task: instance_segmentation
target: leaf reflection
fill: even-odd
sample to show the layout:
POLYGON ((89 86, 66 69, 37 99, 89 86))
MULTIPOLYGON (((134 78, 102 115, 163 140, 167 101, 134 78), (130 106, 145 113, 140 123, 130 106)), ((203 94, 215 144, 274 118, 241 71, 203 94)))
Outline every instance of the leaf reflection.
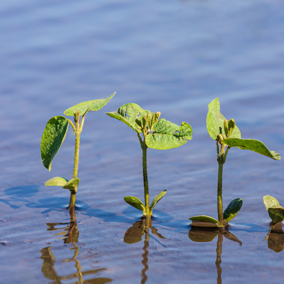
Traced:
MULTIPOLYGON (((56 259, 51 250, 53 248, 50 246, 46 247, 41 250, 41 259, 43 259, 42 269, 41 270, 44 276, 48 279, 53 280, 50 284, 62 284, 61 280, 72 279, 77 279, 75 283, 96 284, 100 284, 109 283, 113 280, 109 278, 104 278, 96 277, 91 279, 85 280, 83 278, 84 276, 96 274, 107 269, 103 268, 92 270, 82 271, 82 267, 78 258, 80 250, 80 247, 75 244, 79 242, 79 232, 76 220, 76 216, 74 211, 70 213, 70 223, 47 223, 48 231, 59 231, 53 236, 63 236, 63 240, 64 244, 72 244, 72 247, 68 249, 74 251, 73 257, 62 260, 61 263, 75 263, 76 273, 68 274, 64 276, 59 276, 55 268, 56 259)), ((88 259, 92 257, 96 256, 96 254, 89 254, 88 259)))
POLYGON ((232 241, 237 242, 242 246, 242 242, 238 240, 238 238, 227 230, 216 228, 207 228, 191 227, 191 229, 189 232, 189 237, 192 241, 197 242, 210 242, 214 240, 216 236, 218 236, 216 252, 216 260, 215 264, 217 269, 217 284, 221 284, 222 282, 222 276, 221 259, 222 249, 223 237, 224 237, 232 241))
POLYGON ((268 240, 268 248, 278 253, 282 251, 283 251, 284 237, 284 233, 282 227, 282 222, 279 222, 274 225, 272 223, 270 231, 265 238, 264 241, 268 240))
MULTIPOLYGON (((145 237, 143 249, 142 260, 142 264, 143 264, 141 284, 142 284, 146 283, 148 278, 146 274, 146 273, 148 269, 148 258, 149 250, 148 252, 150 234, 149 233, 149 229, 151 229, 151 233, 157 236, 162 239, 167 239, 161 235, 158 231, 157 229, 152 226, 152 221, 150 216, 143 216, 140 221, 133 223, 132 227, 131 227, 125 232, 124 241, 125 243, 129 244, 133 244, 142 241, 142 238, 145 232, 145 237)), ((153 236, 151 237, 155 239, 153 236)))

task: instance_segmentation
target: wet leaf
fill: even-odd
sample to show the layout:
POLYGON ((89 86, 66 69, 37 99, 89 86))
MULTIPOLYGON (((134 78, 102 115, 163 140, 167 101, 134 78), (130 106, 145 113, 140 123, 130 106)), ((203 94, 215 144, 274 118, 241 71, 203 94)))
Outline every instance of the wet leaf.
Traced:
POLYGON ((64 111, 64 114, 67 116, 73 116, 74 114, 74 110, 79 111, 80 115, 81 116, 85 114, 90 111, 97 111, 104 107, 110 100, 115 94, 114 92, 112 95, 105 99, 101 99, 86 101, 73 106, 64 111))
POLYGON ((67 184, 64 186, 63 187, 63 188, 68 189, 71 191, 73 191, 77 192, 77 188, 79 184, 80 181, 79 178, 74 178, 70 180, 69 180, 67 184))
POLYGON ((219 229, 217 228, 203 228, 191 227, 191 230, 189 231, 189 235, 188 235, 191 240, 195 242, 209 242, 213 241, 216 236, 218 235, 219 231, 219 229))
POLYGON ((141 210, 143 213, 147 211, 146 210, 144 205, 141 200, 136 197, 132 196, 128 196, 124 197, 125 202, 139 210, 141 210))
POLYGON ((268 209, 269 215, 271 218, 273 223, 282 222, 284 219, 284 208, 281 206, 276 206, 272 207, 268 209))
POLYGON ((44 185, 47 186, 60 186, 62 187, 67 184, 68 180, 62 177, 55 177, 53 178, 52 178, 47 181, 46 181, 44 185))
POLYGON ((145 139, 146 145, 150 148, 161 150, 165 150, 175 148, 180 146, 186 143, 187 141, 192 139, 192 129, 190 125, 183 121, 180 127, 173 123, 162 118, 159 122, 152 127, 152 133, 148 134, 145 139))
MULTIPOLYGON (((209 111, 207 115, 207 129, 208 133, 213 140, 217 140, 217 136, 221 133, 225 139, 227 137, 226 136, 224 128, 224 123, 225 117, 221 114, 220 109, 219 97, 213 100, 213 101, 209 103, 208 108, 209 111)), ((240 131, 236 125, 231 135, 232 138, 241 138, 241 134, 240 131)))
POLYGON ((267 211, 268 211, 268 209, 276 206, 280 206, 280 204, 277 199, 269 195, 267 195, 263 197, 263 201, 267 211))
POLYGON ((69 123, 67 119, 65 117, 61 116, 53 116, 47 123, 41 139, 41 157, 43 165, 50 171, 51 169, 52 162, 54 158, 61 146, 65 139, 68 129, 69 123))
POLYGON ((152 202, 150 206, 150 210, 154 210, 153 209, 156 205, 163 197, 167 192, 166 188, 165 190, 164 190, 157 195, 155 197, 152 202))
POLYGON ((189 218, 191 221, 198 222, 208 222, 216 224, 218 224, 218 221, 214 218, 210 216, 204 215, 200 215, 196 216, 189 218))
POLYGON ((142 116, 146 116, 148 111, 143 109, 138 105, 134 103, 130 103, 123 105, 115 112, 110 112, 106 113, 106 114, 123 122, 134 130, 135 132, 140 133, 142 132, 140 127, 139 126, 136 121, 137 117, 141 121, 142 116))
POLYGON ((232 200, 228 205, 223 214, 223 218, 226 223, 227 223, 236 217, 236 216, 240 210, 243 204, 243 203, 242 199, 238 198, 232 200))
POLYGON ((280 160, 281 158, 279 154, 274 152, 275 151, 269 151, 267 147, 260 141, 252 139, 251 139, 230 138, 222 140, 222 142, 230 147, 237 147, 244 150, 250 150, 268 157, 276 160, 280 160))

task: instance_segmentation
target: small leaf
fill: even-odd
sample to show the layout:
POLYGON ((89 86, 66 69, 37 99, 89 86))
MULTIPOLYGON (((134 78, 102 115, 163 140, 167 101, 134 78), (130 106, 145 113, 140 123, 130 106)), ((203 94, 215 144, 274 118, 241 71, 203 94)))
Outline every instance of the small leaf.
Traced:
MULTIPOLYGON (((225 136, 224 123, 225 118, 220 111, 220 107, 219 98, 215 98, 212 102, 209 103, 208 108, 209 111, 207 115, 207 129, 208 133, 213 140, 217 140, 217 135, 221 134, 225 136)), ((241 135, 240 131, 236 125, 233 132, 231 135, 232 138, 241 138, 241 135)))
POLYGON ((61 146, 65 139, 68 129, 69 123, 67 119, 65 117, 61 116, 53 116, 47 123, 41 139, 41 157, 43 165, 50 171, 51 169, 52 162, 54 158, 61 146))
POLYGON ((232 200, 228 205, 224 212, 223 217, 224 221, 227 223, 236 217, 236 216, 240 210, 243 204, 243 203, 242 199, 238 198, 232 200))
POLYGON ((268 209, 269 215, 272 220, 273 223, 282 222, 284 219, 284 208, 281 206, 276 206, 272 207, 268 209))
POLYGON ((140 119, 137 118, 135 121, 138 126, 142 128, 142 124, 140 120, 140 119))
POLYGON ((151 124, 151 131, 153 127, 158 123, 159 119, 160 115, 161 117, 161 112, 157 112, 153 114, 151 124))
POLYGON ((62 177, 55 177, 53 178, 52 178, 47 181, 46 181, 44 185, 47 186, 62 186, 62 187, 67 184, 68 180, 62 177))
POLYGON ((123 122, 134 130, 135 132, 140 133, 142 132, 141 129, 137 123, 136 120, 138 117, 141 121, 142 116, 146 116, 148 111, 143 109, 138 105, 134 103, 127 103, 129 104, 122 105, 116 112, 112 112, 106 113, 106 114, 123 122))
POLYGON ((142 128, 145 128, 147 125, 147 120, 146 116, 142 116, 142 128))
POLYGON ((67 116, 73 116, 74 114, 74 110, 79 111, 80 115, 81 116, 85 114, 90 111, 97 111, 104 107, 110 100, 115 94, 115 92, 107 98, 105 99, 101 99, 86 101, 73 106, 64 111, 64 114, 67 116))
POLYGON ((187 141, 192 139, 192 129, 190 125, 183 121, 180 127, 173 123, 162 118, 157 124, 152 127, 152 133, 148 134, 145 139, 146 145, 150 148, 161 150, 165 150, 175 148, 184 145, 187 141))
POLYGON ((191 227, 191 230, 189 231, 189 235, 188 235, 191 240, 195 242, 209 242, 213 241, 216 236, 218 235, 219 231, 219 229, 217 228, 203 228, 191 227))
POLYGON ((227 119, 224 119, 224 127, 225 137, 228 137, 228 132, 229 134, 228 128, 229 130, 228 123, 227 119))
POLYGON ((204 215, 200 215, 196 216, 189 218, 191 221, 196 222, 208 222, 216 224, 218 224, 218 221, 214 218, 210 216, 204 215))
POLYGON ((141 200, 136 197, 132 196, 128 196, 124 197, 125 202, 139 210, 141 210, 143 213, 147 211, 146 210, 144 205, 141 200))
POLYGON ((277 199, 269 195, 267 195, 263 197, 263 201, 267 211, 268 211, 269 207, 270 208, 276 207, 281 205, 280 204, 277 199))
POLYGON ((233 133, 236 125, 234 119, 230 119, 228 123, 228 133, 227 137, 230 137, 233 133))
POLYGON ((63 187, 63 188, 68 189, 71 191, 77 192, 77 188, 79 184, 80 181, 79 178, 74 178, 70 180, 69 180, 67 184, 64 186, 63 187))
POLYGON ((276 160, 280 160, 281 159, 280 155, 276 153, 273 151, 269 151, 267 147, 260 141, 252 139, 251 139, 229 138, 227 139, 223 139, 222 142, 230 147, 237 147, 244 150, 250 150, 268 157, 276 160))
POLYGON ((150 206, 150 210, 154 210, 153 209, 156 205, 163 197, 167 192, 166 188, 165 190, 161 191, 158 195, 156 195, 152 202, 150 206))

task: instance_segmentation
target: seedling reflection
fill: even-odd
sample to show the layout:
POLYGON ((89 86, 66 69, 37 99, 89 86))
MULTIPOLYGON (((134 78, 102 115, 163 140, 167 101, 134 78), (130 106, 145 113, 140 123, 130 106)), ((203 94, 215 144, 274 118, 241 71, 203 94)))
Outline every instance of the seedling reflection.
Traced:
POLYGON ((150 216, 146 216, 142 218, 141 217, 141 221, 136 222, 125 232, 124 241, 125 243, 129 244, 133 244, 142 241, 142 238, 145 233, 144 245, 143 248, 144 253, 142 255, 142 263, 144 267, 142 270, 142 275, 141 284, 147 283, 146 282, 148 278, 146 274, 146 273, 148 269, 148 256, 149 252, 148 251, 150 235, 149 232, 149 228, 151 228, 151 233, 157 236, 162 239, 166 239, 160 233, 159 234, 157 229, 152 226, 152 221, 150 216))
POLYGON ((217 284, 221 284, 222 282, 222 274, 221 261, 222 249, 223 237, 224 237, 232 241, 237 242, 242 246, 242 242, 238 240, 238 238, 234 235, 226 230, 222 228, 205 228, 191 227, 191 229, 189 232, 189 237, 192 241, 197 242, 210 242, 214 240, 216 236, 218 236, 216 252, 216 259, 215 263, 217 271, 217 284))

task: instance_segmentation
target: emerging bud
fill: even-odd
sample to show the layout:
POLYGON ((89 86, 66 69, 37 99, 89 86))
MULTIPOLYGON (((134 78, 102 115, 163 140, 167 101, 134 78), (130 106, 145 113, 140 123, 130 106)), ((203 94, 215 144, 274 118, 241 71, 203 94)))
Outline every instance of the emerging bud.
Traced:
POLYGON ((142 116, 142 128, 145 129, 147 124, 147 121, 146 116, 142 116))
POLYGON ((147 125, 151 130, 151 124, 152 116, 150 110, 147 114, 146 118, 147 122, 146 126, 147 125))
POLYGON ((231 136, 233 132, 235 127, 235 123, 234 119, 230 119, 228 123, 228 137, 230 137, 231 136))
POLYGON ((140 120, 137 118, 135 121, 138 125, 141 129, 142 128, 142 124, 140 120))
POLYGON ((227 119, 224 119, 224 128, 225 136, 228 137, 228 123, 227 119))
POLYGON ((160 112, 156 112, 152 117, 152 124, 151 122, 152 126, 152 127, 158 123, 159 119, 159 118, 161 114, 160 112))

